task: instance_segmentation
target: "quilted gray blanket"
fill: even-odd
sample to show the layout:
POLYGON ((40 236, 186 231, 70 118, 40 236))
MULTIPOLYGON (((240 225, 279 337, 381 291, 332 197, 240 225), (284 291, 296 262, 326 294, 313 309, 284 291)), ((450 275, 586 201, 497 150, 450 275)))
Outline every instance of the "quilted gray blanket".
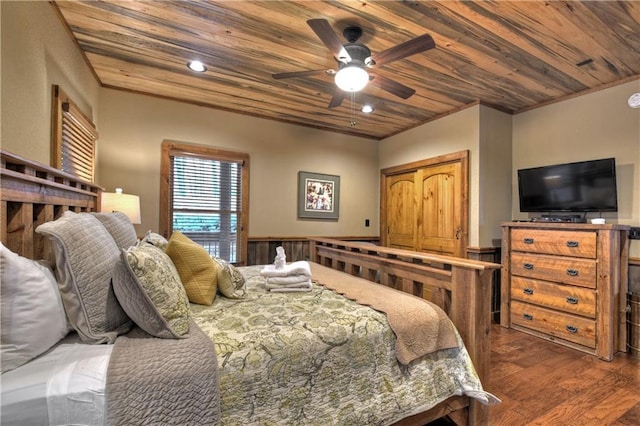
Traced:
POLYGON ((107 425, 215 425, 220 423, 220 405, 218 389, 218 365, 212 340, 192 321, 187 339, 161 339, 153 337, 136 327, 126 335, 119 337, 115 344, 109 364, 106 388, 107 410, 107 425))

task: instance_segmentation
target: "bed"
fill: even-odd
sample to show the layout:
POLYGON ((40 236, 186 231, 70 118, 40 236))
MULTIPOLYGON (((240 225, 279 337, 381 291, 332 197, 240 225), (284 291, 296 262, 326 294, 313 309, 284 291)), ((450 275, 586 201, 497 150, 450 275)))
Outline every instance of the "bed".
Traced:
MULTIPOLYGON (((260 265, 240 267, 247 296, 239 299, 218 296, 212 306, 189 304, 189 338, 169 339, 154 338, 131 323, 114 340, 116 344, 86 344, 73 330, 33 360, 2 374, 2 424, 18 424, 25 413, 41 416, 44 424, 63 424, 74 421, 84 424, 125 424, 124 418, 110 413, 134 409, 136 415, 167 424, 376 424, 421 425, 446 415, 459 424, 487 424, 487 406, 499 400, 482 389, 481 381, 487 381, 489 362, 490 288, 495 264, 378 247, 370 244, 318 238, 311 239, 312 291, 292 294, 267 292, 260 265), (402 326, 402 313, 385 313, 356 302, 351 289, 366 297, 367 287, 387 301, 394 297, 412 304, 427 295, 454 323, 455 345, 400 360, 400 348, 413 347, 413 343, 405 344, 396 328, 402 326), (217 384, 216 398, 206 399, 204 390, 217 384), (107 376, 119 363, 125 366, 122 374, 107 376), (218 413, 219 418, 198 416, 204 410, 218 413), (153 358, 168 346, 172 355, 153 358), (150 397, 163 400, 159 406, 149 402, 150 397), (189 417, 177 416, 186 407, 189 417), (252 389, 254 383, 264 384, 252 389)), ((102 188, 51 168, 2 151, 2 243, 10 251, 25 258, 58 262, 47 238, 34 230, 65 216, 65 212, 96 212, 102 188)))

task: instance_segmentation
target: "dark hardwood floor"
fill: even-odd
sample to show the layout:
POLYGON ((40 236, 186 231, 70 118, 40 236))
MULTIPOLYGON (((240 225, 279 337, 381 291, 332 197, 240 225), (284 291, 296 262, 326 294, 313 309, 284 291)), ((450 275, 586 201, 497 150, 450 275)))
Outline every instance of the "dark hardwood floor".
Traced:
POLYGON ((509 425, 580 426, 640 425, 640 361, 626 353, 618 353, 612 362, 603 361, 593 356, 510 329, 505 329, 494 323, 491 332, 491 365, 489 382, 484 384, 486 389, 501 399, 502 403, 489 409, 490 426, 509 425))

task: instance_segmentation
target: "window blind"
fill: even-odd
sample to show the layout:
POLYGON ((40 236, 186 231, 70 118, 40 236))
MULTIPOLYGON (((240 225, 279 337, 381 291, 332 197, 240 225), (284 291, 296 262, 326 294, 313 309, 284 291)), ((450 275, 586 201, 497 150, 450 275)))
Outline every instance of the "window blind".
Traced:
POLYGON ((242 207, 242 163, 238 162, 191 156, 173 155, 171 159, 171 205, 173 230, 178 230, 204 247, 213 256, 219 257, 231 262, 238 262, 238 254, 242 251, 240 234, 242 207))
POLYGON ((93 183, 95 172, 95 147, 98 134, 92 122, 88 120, 78 108, 58 86, 54 85, 52 140, 52 158, 53 166, 63 171, 93 183))

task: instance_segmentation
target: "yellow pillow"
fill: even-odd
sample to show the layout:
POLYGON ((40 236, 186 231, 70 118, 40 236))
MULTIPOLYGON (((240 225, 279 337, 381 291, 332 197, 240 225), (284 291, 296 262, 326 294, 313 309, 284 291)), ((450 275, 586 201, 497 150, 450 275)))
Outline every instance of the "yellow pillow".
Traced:
POLYGON ((172 260, 181 279, 190 302, 205 305, 211 305, 215 299, 217 288, 217 283, 218 265, 204 248, 187 237, 178 231, 175 231, 171 236, 166 247, 165 251, 172 260))

